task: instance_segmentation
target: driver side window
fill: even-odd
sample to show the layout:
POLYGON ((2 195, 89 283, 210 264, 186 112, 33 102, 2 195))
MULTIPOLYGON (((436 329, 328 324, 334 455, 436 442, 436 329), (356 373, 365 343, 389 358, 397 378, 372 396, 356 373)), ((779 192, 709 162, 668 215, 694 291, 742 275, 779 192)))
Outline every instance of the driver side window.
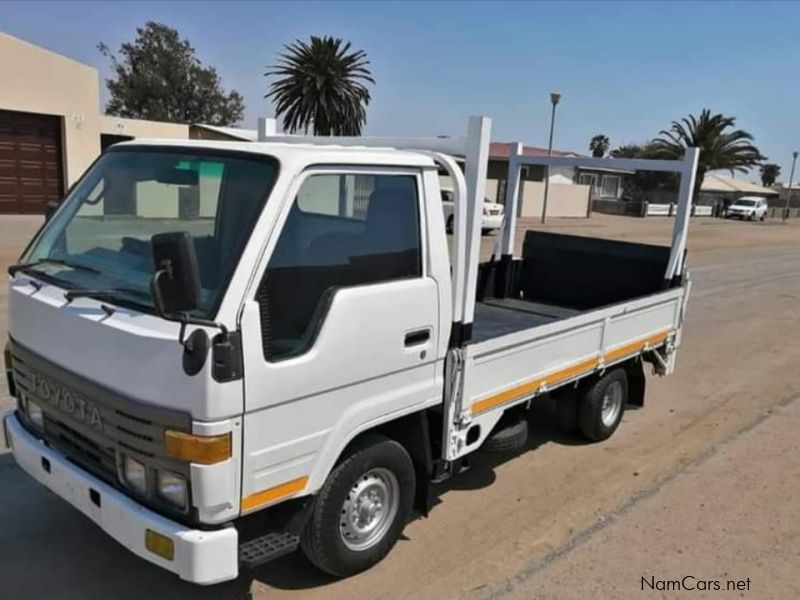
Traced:
POLYGON ((337 289, 422 277, 422 258, 417 176, 355 173, 313 174, 304 181, 294 201, 258 290, 257 299, 260 305, 264 357, 271 361, 288 358, 302 354, 311 347, 337 289))

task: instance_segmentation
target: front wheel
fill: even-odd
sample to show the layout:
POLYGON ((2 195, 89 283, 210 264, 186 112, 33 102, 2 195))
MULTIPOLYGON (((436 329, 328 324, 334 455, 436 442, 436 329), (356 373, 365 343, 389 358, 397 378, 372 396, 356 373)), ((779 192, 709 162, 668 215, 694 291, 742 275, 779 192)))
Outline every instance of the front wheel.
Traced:
POLYGON ((331 472, 317 497, 313 511, 301 538, 301 547, 311 562, 321 570, 332 575, 345 577, 365 570, 382 560, 395 544, 411 512, 416 481, 413 463, 405 448, 397 442, 381 436, 369 436, 356 448, 331 472))

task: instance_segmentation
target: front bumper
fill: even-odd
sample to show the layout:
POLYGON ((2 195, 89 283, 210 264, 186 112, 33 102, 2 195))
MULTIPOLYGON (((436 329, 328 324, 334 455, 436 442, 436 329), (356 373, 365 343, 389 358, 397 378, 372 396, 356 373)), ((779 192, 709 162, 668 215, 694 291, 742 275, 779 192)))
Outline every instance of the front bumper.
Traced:
POLYGON ((238 531, 232 526, 210 531, 190 529, 150 511, 122 493, 76 466, 27 431, 13 413, 7 413, 3 419, 8 442, 19 466, 40 483, 68 502, 92 520, 114 539, 136 555, 171 572, 192 583, 208 585, 236 578, 238 574, 238 531), (174 543, 174 558, 167 560, 147 549, 144 538, 148 529, 167 537, 174 543))

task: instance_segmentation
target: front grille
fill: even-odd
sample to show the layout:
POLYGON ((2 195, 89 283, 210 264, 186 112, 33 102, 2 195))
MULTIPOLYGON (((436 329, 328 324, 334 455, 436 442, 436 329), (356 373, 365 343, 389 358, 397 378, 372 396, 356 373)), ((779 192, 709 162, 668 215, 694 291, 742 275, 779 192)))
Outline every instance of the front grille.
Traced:
POLYGON ((118 481, 117 470, 118 457, 125 454, 144 462, 150 472, 157 468, 173 471, 189 479, 189 464, 166 456, 165 441, 165 430, 191 431, 191 418, 188 414, 134 401, 65 370, 12 342, 10 346, 12 355, 13 375, 18 397, 38 403, 44 415, 44 431, 37 434, 71 460, 115 486, 128 492, 118 481))
POLYGON ((113 446, 98 444, 65 424, 45 414, 45 439, 73 460, 107 481, 116 481, 116 454, 113 446))

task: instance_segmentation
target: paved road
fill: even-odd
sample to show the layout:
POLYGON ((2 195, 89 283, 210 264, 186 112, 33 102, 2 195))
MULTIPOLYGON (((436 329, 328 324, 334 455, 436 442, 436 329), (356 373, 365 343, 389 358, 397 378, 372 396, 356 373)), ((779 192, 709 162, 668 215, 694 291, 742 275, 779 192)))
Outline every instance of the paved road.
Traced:
MULTIPOLYGON (((239 598, 250 588, 256 598, 531 598, 642 597, 641 576, 672 580, 686 575, 726 581, 750 578, 750 590, 735 593, 754 598, 795 598, 800 596, 800 509, 800 471, 797 430, 800 425, 800 346, 800 234, 800 230, 757 229, 715 224, 696 238, 697 255, 692 258, 694 287, 688 322, 675 377, 649 380, 646 409, 628 412, 619 433, 603 445, 587 445, 554 429, 547 405, 539 406, 528 450, 515 459, 498 462, 481 457, 470 472, 437 490, 438 503, 428 518, 411 522, 393 553, 373 570, 345 581, 333 581, 315 572, 301 555, 287 557, 233 583, 209 589, 189 586, 130 555, 67 505, 34 484, 16 468, 8 454, 0 457, 0 598, 239 598), (742 231, 753 243, 731 243, 726 251, 703 241, 718 234, 717 226, 730 236, 742 231)), ((639 222, 625 219, 622 238, 639 222)), ((693 592, 691 597, 719 597, 720 592, 693 592)), ((684 597, 650 591, 654 597, 684 597)))

